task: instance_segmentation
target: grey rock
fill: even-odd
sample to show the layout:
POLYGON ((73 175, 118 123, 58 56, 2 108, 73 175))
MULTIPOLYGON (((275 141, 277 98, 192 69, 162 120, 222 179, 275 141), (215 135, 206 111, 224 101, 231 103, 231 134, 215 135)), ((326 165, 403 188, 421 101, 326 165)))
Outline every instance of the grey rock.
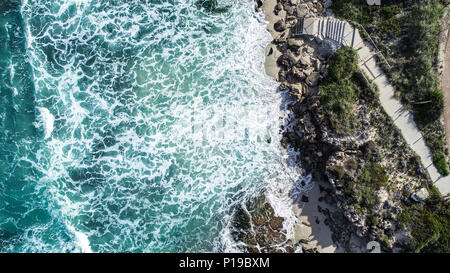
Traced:
POLYGON ((412 190, 410 185, 406 184, 407 185, 404 185, 402 190, 404 194, 409 194, 411 191, 412 190))
POLYGON ((389 209, 393 206, 391 201, 387 200, 388 201, 384 202, 383 209, 389 209))
POLYGON ((306 76, 302 69, 297 67, 293 67, 292 72, 292 73, 294 77, 294 79, 299 80, 303 80, 307 77, 306 76))
POLYGON ((326 8, 330 8, 332 6, 333 2, 330 0, 323 0, 323 7, 326 8))
POLYGON ((299 59, 301 65, 305 67, 308 67, 312 65, 311 58, 309 55, 301 55, 299 59))
POLYGON ((411 196, 412 199, 417 202, 421 202, 425 200, 429 195, 428 191, 424 188, 421 188, 411 196))
POLYGON ((314 70, 312 67, 310 67, 308 68, 303 70, 303 72, 307 77, 311 75, 314 70))
POLYGON ((312 86, 317 86, 320 75, 318 72, 314 72, 312 73, 307 77, 306 82, 309 86, 314 87, 312 86))
POLYGON ((291 38, 290 37, 287 41, 289 47, 292 48, 297 49, 301 47, 304 43, 303 40, 291 38))
POLYGON ((286 26, 283 20, 281 20, 277 21, 274 25, 274 30, 278 32, 281 32, 285 30, 286 28, 286 26))
POLYGON ((398 214, 402 212, 403 210, 401 207, 397 206, 396 206, 392 208, 392 212, 395 214, 398 214))
POLYGON ((306 4, 302 4, 297 6, 297 16, 300 17, 304 17, 308 15, 309 13, 308 5, 306 4))
POLYGON ((294 6, 286 5, 284 5, 284 9, 289 16, 295 15, 296 9, 295 10, 294 6))

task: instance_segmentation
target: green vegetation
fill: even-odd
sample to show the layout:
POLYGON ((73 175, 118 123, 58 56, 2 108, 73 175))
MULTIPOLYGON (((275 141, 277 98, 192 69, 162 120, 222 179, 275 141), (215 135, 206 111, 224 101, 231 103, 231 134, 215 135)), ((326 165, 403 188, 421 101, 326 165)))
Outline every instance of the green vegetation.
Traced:
MULTIPOLYGON (((371 105, 377 101, 377 96, 370 87, 362 74, 358 71, 357 54, 355 50, 349 47, 340 47, 328 61, 327 76, 319 86, 320 99, 321 105, 330 123, 331 128, 338 135, 350 134, 356 123, 353 109, 357 98, 365 99, 371 105)), ((376 191, 387 183, 388 177, 385 173, 385 169, 380 164, 372 162, 368 163, 362 170, 357 179, 346 176, 345 168, 354 170, 357 169, 357 163, 354 159, 344 162, 345 167, 340 165, 333 166, 330 170, 341 180, 342 179, 346 181, 343 189, 345 194, 350 197, 363 209, 370 211, 378 201, 376 191)), ((372 140, 361 148, 366 160, 371 161, 376 161, 379 157, 378 151, 376 145, 372 140)))
POLYGON ((369 211, 378 203, 378 199, 376 194, 373 188, 368 185, 361 185, 357 190, 355 190, 354 195, 358 204, 363 208, 365 208, 369 210, 369 211))
POLYGON ((331 128, 339 135, 349 134, 352 130, 355 119, 353 112, 353 109, 357 96, 355 89, 350 79, 357 70, 357 54, 351 47, 341 47, 329 60, 329 65, 327 69, 328 75, 320 85, 319 89, 320 95, 320 101, 326 115, 330 123, 331 128))
POLYGON ((417 252, 425 252, 446 253, 450 252, 450 224, 450 203, 442 200, 436 189, 431 189, 432 194, 425 202, 424 204, 420 203, 414 204, 403 211, 399 216, 399 221, 406 227, 411 230, 411 233, 414 239, 411 246, 411 250, 417 252))
POLYGON ((387 175, 385 173, 385 168, 377 163, 370 163, 364 167, 359 175, 356 180, 350 180, 346 182, 344 189, 344 193, 349 197, 353 197, 353 202, 358 204, 361 208, 371 212, 373 208, 378 202, 378 198, 376 192, 378 190, 387 183, 388 179, 387 175))
POLYGON ((370 185, 370 187, 376 190, 378 190, 383 186, 385 185, 388 180, 388 176, 385 173, 385 169, 380 165, 376 163, 371 163, 362 170, 360 175, 358 179, 358 183, 366 185, 370 185))
MULTIPOLYGON (((381 64, 390 81, 394 86, 403 103, 409 108, 413 110, 415 120, 433 154, 440 154, 445 153, 445 133, 440 120, 444 107, 443 93, 439 90, 438 63, 438 37, 441 31, 441 25, 440 20, 443 14, 444 8, 450 2, 446 0, 415 0, 408 4, 403 1, 384 0, 381 6, 369 6, 365 0, 335 0, 332 8, 337 17, 359 23, 368 31, 379 49, 383 52, 393 68, 388 69, 386 65, 381 64)), ((438 168, 441 174, 446 176, 449 172, 448 168, 438 168)), ((364 31, 360 31, 363 38, 366 36, 364 31)), ((441 167, 445 166, 441 162, 441 167)))
POLYGON ((438 152, 433 155, 433 162, 437 169, 441 174, 445 176, 449 174, 449 170, 447 162, 445 158, 445 156, 442 152, 438 152))
POLYGON ((357 63, 358 57, 356 51, 349 47, 344 46, 338 49, 332 57, 328 61, 329 66, 327 70, 328 75, 325 81, 332 83, 342 81, 349 80, 353 73, 358 70, 358 61, 357 63))
POLYGON ((340 179, 342 179, 344 177, 345 173, 345 168, 342 166, 338 165, 331 167, 331 171, 334 172, 335 175, 340 179))
POLYGON ((406 101, 430 102, 422 104, 413 104, 416 114, 416 118, 420 124, 426 124, 431 120, 433 121, 439 119, 443 111, 444 102, 442 93, 438 89, 439 83, 435 69, 438 49, 438 38, 441 28, 439 21, 443 13, 443 7, 438 3, 425 5, 414 5, 411 9, 407 20, 409 24, 407 27, 408 34, 406 44, 406 53, 409 61, 404 65, 406 69, 405 74, 407 80, 397 83, 399 90, 406 101))

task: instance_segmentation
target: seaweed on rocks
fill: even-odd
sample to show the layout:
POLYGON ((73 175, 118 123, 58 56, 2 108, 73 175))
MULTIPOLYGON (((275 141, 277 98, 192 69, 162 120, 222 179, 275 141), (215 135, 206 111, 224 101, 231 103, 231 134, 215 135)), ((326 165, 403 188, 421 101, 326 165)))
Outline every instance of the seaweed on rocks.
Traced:
POLYGON ((276 215, 273 208, 263 193, 236 208, 233 216, 232 229, 232 236, 235 241, 240 242, 239 246, 243 251, 251 253, 291 252, 302 252, 301 244, 295 244, 286 236, 286 232, 283 227, 284 218, 276 215))

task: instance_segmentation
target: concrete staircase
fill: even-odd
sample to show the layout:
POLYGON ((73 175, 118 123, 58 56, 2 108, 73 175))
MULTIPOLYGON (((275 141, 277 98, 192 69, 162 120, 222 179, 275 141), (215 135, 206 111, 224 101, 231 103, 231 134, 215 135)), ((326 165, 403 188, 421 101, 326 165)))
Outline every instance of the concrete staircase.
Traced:
POLYGON ((330 39, 335 41, 339 44, 349 46, 356 49, 364 43, 357 29, 347 22, 330 17, 322 17, 320 18, 300 18, 296 26, 294 31, 293 36, 308 35, 321 38, 322 39, 330 39))

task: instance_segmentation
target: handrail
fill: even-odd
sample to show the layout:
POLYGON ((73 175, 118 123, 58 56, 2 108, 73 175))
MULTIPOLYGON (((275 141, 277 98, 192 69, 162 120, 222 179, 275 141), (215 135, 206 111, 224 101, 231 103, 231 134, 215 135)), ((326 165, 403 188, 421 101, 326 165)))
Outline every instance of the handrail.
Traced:
POLYGON ((360 26, 367 36, 372 44, 375 48, 376 50, 376 54, 378 54, 379 53, 382 57, 385 63, 388 65, 389 69, 393 68, 392 67, 387 60, 379 48, 378 48, 368 32, 366 30, 360 23, 350 20, 347 20, 347 21, 352 23, 352 24, 360 26))

